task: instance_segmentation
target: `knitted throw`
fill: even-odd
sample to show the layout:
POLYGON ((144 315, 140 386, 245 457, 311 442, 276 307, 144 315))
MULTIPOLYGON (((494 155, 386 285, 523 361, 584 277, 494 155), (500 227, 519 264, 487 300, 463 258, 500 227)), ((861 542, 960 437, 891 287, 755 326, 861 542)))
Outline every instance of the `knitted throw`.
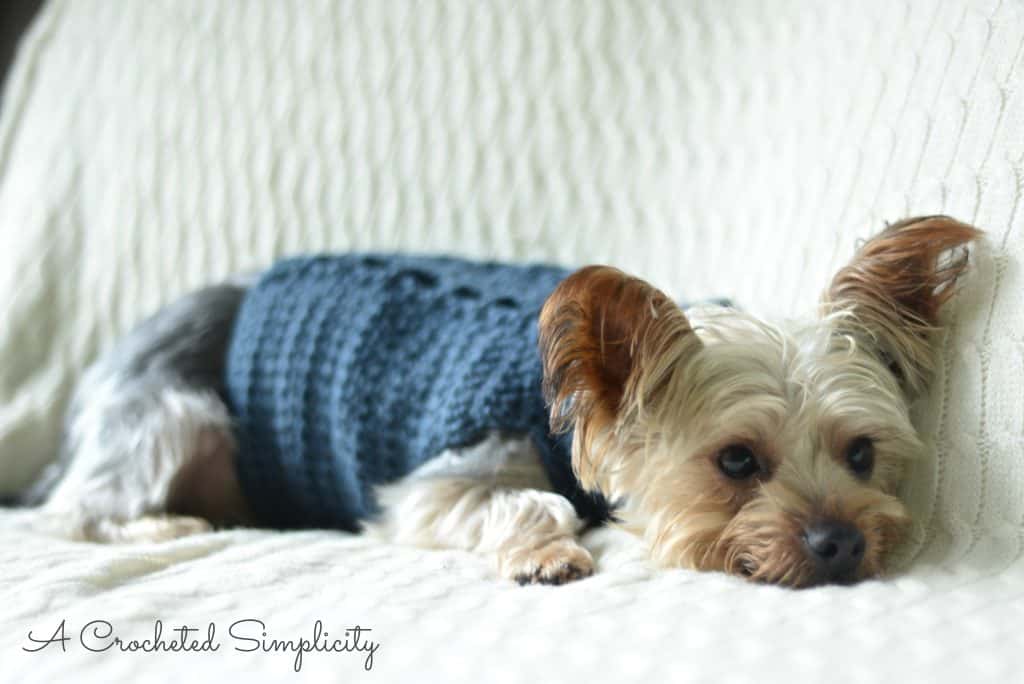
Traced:
POLYGON ((381 255, 342 255, 284 260, 271 269, 246 293, 227 354, 225 398, 237 422, 239 478, 248 501, 263 523, 280 527, 329 527, 351 530, 376 511, 372 486, 397 480, 444 450, 472 445, 494 430, 530 435, 555 491, 567 497, 582 517, 597 522, 609 515, 606 503, 580 490, 570 466, 571 436, 552 437, 541 391, 542 370, 537 343, 537 319, 544 300, 568 272, 557 267, 478 263, 452 258, 381 255))

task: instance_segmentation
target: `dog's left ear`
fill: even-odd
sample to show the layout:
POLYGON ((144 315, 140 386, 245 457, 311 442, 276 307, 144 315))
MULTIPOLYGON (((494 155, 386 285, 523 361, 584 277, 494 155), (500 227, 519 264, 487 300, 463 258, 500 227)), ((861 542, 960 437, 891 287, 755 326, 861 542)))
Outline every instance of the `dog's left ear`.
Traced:
POLYGON ((926 391, 936 364, 932 335, 940 327, 939 311, 954 293, 957 280, 965 271, 967 264, 966 244, 982 235, 981 231, 947 216, 912 217, 895 223, 862 245, 851 262, 837 273, 823 296, 824 314, 834 318, 837 333, 851 336, 860 344, 868 345, 894 373, 909 399, 926 391))
POLYGON ((551 408, 551 424, 555 431, 575 429, 573 462, 585 486, 592 482, 603 441, 622 421, 656 403, 662 395, 677 362, 700 348, 701 344, 679 306, 659 290, 644 281, 607 266, 590 266, 577 271, 560 283, 544 304, 539 321, 539 341, 544 370, 544 394, 551 408))

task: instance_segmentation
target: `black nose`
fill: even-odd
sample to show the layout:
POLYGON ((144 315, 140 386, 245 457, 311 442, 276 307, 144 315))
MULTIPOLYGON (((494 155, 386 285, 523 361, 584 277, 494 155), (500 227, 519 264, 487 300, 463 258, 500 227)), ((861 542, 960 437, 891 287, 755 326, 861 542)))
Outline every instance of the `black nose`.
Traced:
POLYGON ((812 559, 816 562, 825 581, 851 581, 865 553, 865 540, 863 534, 854 526, 849 523, 831 520, 821 520, 809 524, 804 531, 804 543, 812 559))

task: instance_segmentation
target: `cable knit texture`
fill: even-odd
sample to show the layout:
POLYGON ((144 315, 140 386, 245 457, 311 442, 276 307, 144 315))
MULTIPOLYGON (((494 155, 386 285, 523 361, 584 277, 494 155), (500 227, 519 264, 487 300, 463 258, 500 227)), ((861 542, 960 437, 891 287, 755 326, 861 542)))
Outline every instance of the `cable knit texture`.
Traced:
POLYGON ((568 271, 555 267, 476 263, 461 259, 384 255, 345 255, 290 259, 277 264, 246 294, 233 332, 226 372, 227 400, 236 418, 240 449, 237 467, 247 498, 263 522, 280 527, 331 527, 354 530, 359 521, 377 512, 372 487, 399 479, 446 449, 473 445, 492 431, 531 436, 555 490, 569 498, 582 516, 599 521, 607 515, 601 503, 580 490, 571 471, 569 439, 552 435, 541 391, 542 372, 537 342, 537 320, 543 302, 568 271))
POLYGON ((182 293, 240 271, 262 271, 283 255, 329 251, 409 251, 560 264, 611 263, 688 299, 727 294, 753 314, 795 316, 813 312, 820 290, 865 236, 906 215, 949 213, 988 232, 947 311, 935 387, 912 411, 933 455, 915 464, 903 492, 917 523, 904 566, 884 581, 792 592, 707 573, 653 570, 630 537, 603 530, 584 538, 598 565, 595 577, 560 588, 523 588, 495 581, 486 560, 457 552, 400 548, 336 532, 225 531, 172 544, 127 548, 73 544, 21 530, 13 513, 1 513, 0 644, 5 676, 40 681, 326 681, 363 677, 367 681, 935 682, 1016 681, 1024 669, 1024 108, 1024 5, 1016 0, 515 0, 145 0, 50 0, 22 46, 0 112, 0 488, 15 490, 54 455, 67 395, 85 364, 144 316, 182 293), (384 642, 371 674, 344 654, 310 653, 296 676, 288 653, 235 653, 227 639, 217 654, 96 654, 70 644, 67 652, 23 653, 27 631, 50 632, 66 617, 69 636, 102 615, 122 636, 143 639, 158 615, 166 625, 216 620, 221 636, 233 620, 258 615, 277 639, 306 636, 317 616, 337 627, 361 622, 384 642))

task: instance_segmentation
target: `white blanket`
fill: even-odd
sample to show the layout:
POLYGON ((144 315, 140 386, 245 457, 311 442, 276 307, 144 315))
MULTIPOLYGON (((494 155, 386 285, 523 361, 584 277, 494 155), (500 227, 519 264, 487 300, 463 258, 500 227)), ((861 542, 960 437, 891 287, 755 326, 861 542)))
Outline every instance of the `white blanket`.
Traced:
POLYGON ((317 618, 334 637, 358 623, 379 646, 368 674, 363 653, 307 653, 298 677, 405 681, 806 680, 1011 681, 1024 667, 1024 433, 1021 190, 1024 185, 1024 12, 1016 2, 672 2, 371 2, 204 0, 52 0, 26 39, 4 94, 0 136, 0 490, 15 491, 54 454, 67 392, 85 364, 142 316, 183 291, 299 250, 392 248, 577 264, 602 260, 636 272, 683 298, 726 295, 759 314, 809 313, 828 277, 864 236, 905 215, 945 212, 989 232, 951 309, 938 388, 914 410, 936 458, 918 465, 904 492, 919 520, 900 575, 854 587, 789 592, 712 574, 652 571, 628 537, 602 530, 587 539, 598 557, 598 575, 570 586, 521 588, 492 579, 483 561, 464 554, 389 547, 337 533, 220 532, 162 545, 118 548, 63 542, 25 529, 26 512, 0 513, 0 677, 118 681, 145 667, 147 681, 207 680, 246 670, 276 682, 293 672, 294 653, 246 654, 227 632, 236 620, 262 619, 270 639, 311 639, 317 618), (125 639, 151 637, 158 618, 165 628, 216 625, 219 652, 154 655, 87 651, 78 636, 84 625, 103 618, 125 639), (28 654, 29 635, 51 637, 63 619, 68 643, 28 654))

